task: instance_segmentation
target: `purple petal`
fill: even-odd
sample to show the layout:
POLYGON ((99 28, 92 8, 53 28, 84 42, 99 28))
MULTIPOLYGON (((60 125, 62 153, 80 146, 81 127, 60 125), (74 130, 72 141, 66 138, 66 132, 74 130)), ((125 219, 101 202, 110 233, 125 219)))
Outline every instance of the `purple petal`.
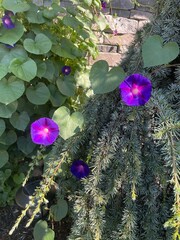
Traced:
POLYGON ((106 8, 107 3, 105 1, 101 1, 102 10, 105 10, 106 8))
POLYGON ((87 177, 89 175, 90 171, 89 167, 84 161, 80 160, 76 160, 72 163, 71 168, 71 170, 70 168, 72 174, 79 179, 87 177))
POLYGON ((14 16, 14 13, 12 11, 6 10, 5 11, 5 15, 9 16, 10 17, 14 16))
POLYGON ((146 104, 146 103, 150 98, 151 97, 152 85, 149 79, 139 74, 133 74, 129 76, 121 83, 119 87, 122 99, 125 103, 126 105, 131 106, 142 106, 146 104))
POLYGON ((34 143, 43 145, 47 146, 50 145, 55 142, 59 134, 59 128, 57 124, 52 119, 46 118, 40 118, 31 124, 31 138, 34 143))
POLYGON ((15 28, 15 24, 13 23, 11 19, 8 15, 4 15, 2 18, 2 22, 4 27, 7 29, 11 29, 15 28))
POLYGON ((71 71, 71 67, 66 65, 64 66, 63 66, 62 70, 61 70, 63 74, 68 75, 69 75, 71 71))
POLYGON ((7 48, 11 49, 15 47, 15 44, 11 45, 7 44, 4 44, 7 48))

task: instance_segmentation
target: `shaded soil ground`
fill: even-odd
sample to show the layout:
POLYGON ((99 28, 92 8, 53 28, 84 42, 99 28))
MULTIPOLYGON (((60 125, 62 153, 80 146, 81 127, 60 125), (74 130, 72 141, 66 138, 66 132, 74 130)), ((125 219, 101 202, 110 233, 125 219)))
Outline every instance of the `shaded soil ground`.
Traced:
MULTIPOLYGON (((25 217, 22 221, 19 226, 11 236, 10 237, 9 232, 11 228, 14 224, 18 216, 20 215, 21 211, 16 205, 12 206, 7 206, 3 208, 0 208, 0 240, 33 240, 33 227, 35 224, 37 220, 35 220, 29 228, 25 228, 25 225, 28 220, 28 217, 25 217)), ((69 229, 70 225, 67 218, 65 218, 60 224, 59 222, 53 223, 49 223, 49 227, 51 227, 55 232, 55 240, 66 240, 69 232, 69 229)))

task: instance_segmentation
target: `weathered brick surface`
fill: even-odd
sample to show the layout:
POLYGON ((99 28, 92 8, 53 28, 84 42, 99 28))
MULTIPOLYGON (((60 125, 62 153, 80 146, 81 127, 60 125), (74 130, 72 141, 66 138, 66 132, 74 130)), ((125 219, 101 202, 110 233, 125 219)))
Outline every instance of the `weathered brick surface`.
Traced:
POLYGON ((144 5, 152 6, 153 8, 154 4, 155 6, 156 0, 138 0, 138 3, 144 5))
POLYGON ((109 15, 107 15, 106 18, 108 22, 110 27, 112 30, 117 29, 117 30, 119 34, 131 33, 135 34, 138 28, 138 21, 131 19, 127 19, 122 17, 118 17, 114 20, 113 16, 109 15))
MULTIPOLYGON (((153 19, 153 7, 157 0, 138 0, 139 5, 134 4, 132 0, 111 0, 111 4, 107 4, 107 8, 101 12, 106 16, 110 28, 106 30, 106 34, 104 36, 96 30, 98 29, 96 24, 93 25, 92 28, 94 30, 97 37, 96 43, 99 44, 98 48, 100 53, 96 60, 93 60, 91 57, 89 60, 89 64, 92 65, 95 61, 102 60, 106 60, 112 68, 112 66, 119 65, 122 59, 125 55, 129 46, 134 39, 134 35, 138 29, 142 28, 145 24, 153 19), (117 30, 118 35, 114 35, 112 31, 117 30), (116 15, 116 17, 112 16, 116 15)), ((48 6, 52 0, 32 0, 38 5, 43 5, 48 6)), ((60 0, 61 7, 67 7, 72 4, 70 0, 60 0)))
POLYGON ((128 9, 133 9, 134 7, 134 2, 133 4, 131 0, 113 0, 111 3, 112 8, 128 9))
POLYGON ((100 53, 98 57, 97 56, 96 60, 93 60, 91 57, 89 60, 89 64, 91 65, 95 62, 101 60, 106 60, 108 62, 109 66, 115 66, 119 65, 119 64, 122 59, 122 55, 118 53, 100 53))
POLYGON ((134 39, 134 34, 127 34, 114 36, 113 34, 107 34, 105 38, 104 36, 104 44, 114 45, 121 46, 119 47, 124 46, 129 46, 132 42, 134 39))
POLYGON ((120 37, 120 45, 127 46, 128 46, 132 43, 134 39, 134 35, 132 34, 125 34, 121 36, 120 37))
POLYGON ((103 33, 97 32, 99 31, 94 31, 94 33, 97 38, 94 42, 95 43, 100 43, 98 44, 104 43, 104 38, 102 34, 103 33))
POLYGON ((130 10, 115 9, 113 9, 113 10, 113 14, 115 14, 120 17, 129 18, 130 16, 130 10))
POLYGON ((114 45, 99 45, 98 48, 99 51, 102 52, 106 52, 117 53, 118 49, 118 46, 114 45))
POLYGON ((150 20, 145 20, 143 21, 139 21, 138 29, 139 28, 140 29, 141 28, 146 24, 150 22, 150 20))
POLYGON ((137 10, 131 10, 130 18, 140 20, 147 20, 152 19, 153 15, 151 13, 137 10))
POLYGON ((106 44, 115 45, 120 45, 121 43, 121 39, 119 35, 116 35, 116 36, 112 34, 106 34, 106 36, 104 38, 104 42, 102 43, 106 44))

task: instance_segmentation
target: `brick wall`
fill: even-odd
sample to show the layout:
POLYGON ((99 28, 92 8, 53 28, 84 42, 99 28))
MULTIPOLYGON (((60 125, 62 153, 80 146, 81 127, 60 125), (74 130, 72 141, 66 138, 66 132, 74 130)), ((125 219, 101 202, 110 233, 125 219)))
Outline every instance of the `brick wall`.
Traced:
MULTIPOLYGON (((106 17, 107 20, 110 27, 106 32, 106 36, 100 36, 98 32, 96 32, 99 41, 98 46, 100 52, 98 58, 94 61, 91 57, 89 60, 89 64, 92 65, 95 61, 100 60, 106 60, 110 66, 114 66, 119 65, 128 47, 133 40, 134 39, 134 35, 138 29, 140 29, 143 25, 151 20, 153 16, 153 7, 156 1, 157 0, 140 0, 136 1, 140 4, 135 4, 133 0, 111 0, 110 4, 108 4, 106 9, 102 11, 106 17), (117 35, 112 32, 116 29, 117 35)), ((66 7, 70 5, 70 0, 60 0, 61 6, 66 7)), ((41 4, 48 5, 51 0, 33 0, 41 4)))
POLYGON ((119 65, 129 45, 133 42, 135 32, 142 27, 153 18, 153 7, 155 3, 155 0, 138 0, 139 4, 138 6, 130 0, 112 0, 108 6, 104 13, 111 29, 106 31, 106 36, 99 37, 99 50, 100 52, 98 58, 94 61, 91 57, 89 60, 89 64, 92 65, 95 61, 100 60, 106 60, 110 66, 114 66, 119 65), (114 30, 116 30, 116 34, 113 33, 114 30))

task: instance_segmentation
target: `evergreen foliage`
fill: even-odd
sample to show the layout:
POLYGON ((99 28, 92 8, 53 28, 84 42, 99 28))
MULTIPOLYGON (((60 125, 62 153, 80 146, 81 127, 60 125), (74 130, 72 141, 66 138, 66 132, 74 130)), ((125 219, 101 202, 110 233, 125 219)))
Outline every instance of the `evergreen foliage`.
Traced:
MULTIPOLYGON (((157 34, 166 42, 175 41, 180 47, 180 37, 179 33, 180 23, 179 0, 165 0, 158 3, 156 20, 151 24, 146 25, 143 29, 136 34, 136 38, 121 66, 129 76, 134 73, 140 73, 152 80, 153 88, 153 94, 146 106, 136 107, 128 107, 121 101, 118 88, 110 93, 95 96, 90 99, 83 110, 85 120, 84 129, 65 141, 61 138, 56 142, 51 152, 45 160, 45 166, 41 188, 36 190, 36 195, 32 196, 30 203, 24 211, 24 216, 32 202, 38 202, 38 208, 45 200, 45 196, 54 181, 54 177, 58 175, 58 182, 59 186, 57 197, 61 199, 67 199, 69 207, 69 216, 72 221, 71 231, 68 236, 68 240, 158 240, 180 240, 180 182, 179 167, 180 157, 179 131, 180 127, 179 118, 179 107, 180 103, 179 92, 180 88, 179 83, 180 78, 179 57, 170 64, 151 68, 143 68, 142 55, 141 51, 144 40, 149 36, 157 34), (89 177, 78 180, 70 173, 70 166, 74 160, 82 160, 89 164, 91 171, 89 177)), ((27 226, 33 221, 32 217, 27 226)), ((33 214, 34 218, 38 209, 33 214)), ((21 216, 18 221, 22 220, 21 216)))
POLYGON ((136 34, 136 38, 121 66, 128 74, 141 73, 151 79, 153 86, 153 95, 146 107, 126 107, 120 99, 118 89, 108 94, 94 96, 83 109, 86 121, 84 131, 63 142, 62 138, 57 142, 51 154, 50 161, 46 164, 51 165, 53 160, 55 165, 59 157, 65 151, 67 155, 67 160, 63 165, 63 170, 59 175, 59 185, 61 193, 68 198, 71 209, 69 213, 73 223, 68 240, 150 240, 154 239, 159 240, 180 239, 180 200, 179 157, 180 153, 179 136, 180 125, 179 120, 179 95, 180 67, 175 65, 179 63, 179 57, 170 65, 143 69, 141 53, 142 44, 146 37, 155 34, 160 35, 165 42, 174 41, 180 46, 180 37, 179 33, 180 23, 179 0, 169 0, 158 3, 157 10, 157 16, 155 21, 151 24, 146 25, 143 29, 136 34), (91 174, 86 178, 76 183, 74 177, 67 173, 71 163, 77 159, 82 159, 87 162, 91 169, 91 174))

